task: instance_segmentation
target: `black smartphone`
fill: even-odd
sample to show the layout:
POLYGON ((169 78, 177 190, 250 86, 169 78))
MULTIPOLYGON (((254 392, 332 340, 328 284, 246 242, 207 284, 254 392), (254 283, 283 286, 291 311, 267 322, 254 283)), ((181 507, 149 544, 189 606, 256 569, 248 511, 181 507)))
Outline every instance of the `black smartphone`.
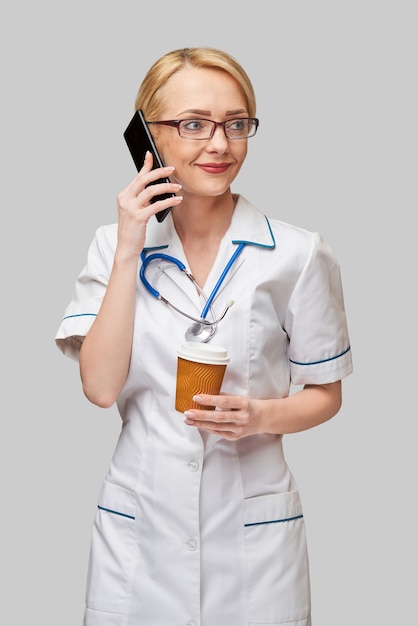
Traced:
MULTIPOLYGON (((153 169, 164 166, 156 147, 143 114, 141 110, 137 110, 126 129, 124 133, 124 137, 131 154, 136 167, 138 171, 142 168, 147 150, 151 152, 153 156, 153 169)), ((169 207, 155 214, 156 219, 161 222, 165 219, 172 207, 169 207)), ((173 192, 154 196, 152 202, 176 196, 173 192)), ((168 178, 162 178, 150 184, 155 184, 165 182, 170 182, 168 178)))

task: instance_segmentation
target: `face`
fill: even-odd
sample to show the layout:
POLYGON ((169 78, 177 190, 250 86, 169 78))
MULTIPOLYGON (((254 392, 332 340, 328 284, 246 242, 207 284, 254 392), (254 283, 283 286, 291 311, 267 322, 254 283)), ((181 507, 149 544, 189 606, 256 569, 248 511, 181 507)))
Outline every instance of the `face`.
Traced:
MULTIPOLYGON (((152 131, 159 151, 165 164, 176 167, 172 180, 183 184, 182 195, 190 194, 202 196, 219 196, 226 192, 237 175, 244 161, 247 151, 247 139, 229 140, 226 136, 222 127, 217 127, 212 138, 205 140, 187 139, 180 137, 176 128, 160 125, 154 125, 152 131)), ((164 97, 166 104, 160 119, 165 120, 174 120, 192 118, 204 118, 220 122, 231 119, 249 116, 245 98, 238 83, 228 74, 219 70, 195 68, 188 68, 180 71, 172 76, 167 82, 164 88, 164 97)))

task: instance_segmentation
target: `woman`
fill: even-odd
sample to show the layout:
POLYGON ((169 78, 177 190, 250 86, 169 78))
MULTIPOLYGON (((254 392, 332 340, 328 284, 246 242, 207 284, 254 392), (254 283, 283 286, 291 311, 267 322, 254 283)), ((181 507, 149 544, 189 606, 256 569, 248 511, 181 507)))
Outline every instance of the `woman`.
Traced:
MULTIPOLYGON (((230 188, 246 158, 248 140, 257 130, 255 98, 251 82, 242 67, 226 53, 208 47, 170 51, 151 67, 139 90, 134 109, 142 109, 166 167, 152 171, 152 157, 148 154, 138 175, 118 196, 118 224, 98 228, 89 252, 87 264, 77 279, 75 294, 56 336, 57 345, 67 355, 79 359, 82 387, 89 401, 106 408, 116 402, 122 418, 122 430, 101 491, 92 536, 84 626, 178 626, 311 625, 309 574, 302 509, 297 488, 283 455, 281 436, 314 427, 335 416, 341 406, 341 379, 352 372, 351 356, 338 263, 321 236, 267 217, 230 188), (214 295, 206 320, 219 319, 233 300, 233 307, 213 326, 215 342, 227 348, 230 358, 220 395, 198 395, 197 402, 218 410, 188 409, 183 417, 174 407, 177 353, 191 323, 185 316, 155 297, 137 275, 145 259, 163 253, 184 263, 208 298, 214 295), (176 193, 176 197, 152 203, 155 194, 176 193), (159 224, 154 215, 171 206, 168 217, 159 224), (167 175, 171 182, 149 185, 167 175), (303 387, 290 395, 291 383, 303 387)), ((159 257, 146 265, 146 282, 188 316, 199 317, 206 301, 175 264, 159 257)))

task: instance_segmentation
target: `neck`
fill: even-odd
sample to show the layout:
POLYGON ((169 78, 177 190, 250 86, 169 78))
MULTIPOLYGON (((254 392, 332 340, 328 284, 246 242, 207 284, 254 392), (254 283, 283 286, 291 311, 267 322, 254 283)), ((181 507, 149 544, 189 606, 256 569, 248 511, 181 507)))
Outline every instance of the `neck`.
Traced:
POLYGON ((230 224, 235 205, 235 200, 230 192, 225 198, 206 198, 204 203, 201 199, 183 201, 181 205, 173 210, 173 216, 174 224, 181 242, 192 273, 198 284, 203 288, 211 268, 216 258, 220 243, 230 224))
POLYGON ((226 197, 218 198, 205 198, 204 203, 201 198, 197 199, 184 200, 180 206, 175 208, 172 213, 174 224, 180 239, 183 244, 191 240, 198 241, 220 240, 228 229, 231 222, 236 200, 230 192, 226 197))

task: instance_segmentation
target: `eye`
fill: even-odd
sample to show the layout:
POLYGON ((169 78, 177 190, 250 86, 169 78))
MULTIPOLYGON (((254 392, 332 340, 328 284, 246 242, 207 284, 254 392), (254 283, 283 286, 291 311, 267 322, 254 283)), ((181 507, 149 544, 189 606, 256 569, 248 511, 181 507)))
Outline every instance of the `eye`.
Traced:
POLYGON ((180 126, 181 130, 187 133, 197 133, 202 131, 206 129, 207 125, 207 121, 198 119, 190 119, 182 121, 180 126))
POLYGON ((248 120, 246 119, 236 119, 229 122, 228 122, 227 126, 230 131, 237 132, 241 132, 245 131, 246 132, 248 128, 248 120))

